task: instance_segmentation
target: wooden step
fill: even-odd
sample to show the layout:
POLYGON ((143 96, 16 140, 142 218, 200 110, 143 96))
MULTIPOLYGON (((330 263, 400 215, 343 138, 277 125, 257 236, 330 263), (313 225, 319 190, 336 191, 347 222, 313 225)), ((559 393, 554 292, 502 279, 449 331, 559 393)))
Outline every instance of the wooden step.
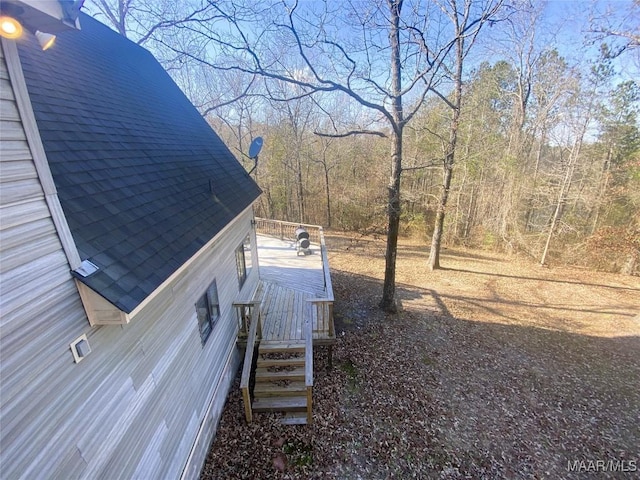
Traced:
POLYGON ((305 344, 300 342, 261 342, 259 348, 259 354, 274 353, 305 353, 305 344))
POLYGON ((285 385, 281 385, 270 382, 256 382, 254 389, 254 396, 258 398, 280 396, 295 396, 306 395, 306 385, 304 381, 293 381, 285 385))
POLYGON ((305 367, 297 367, 291 370, 271 371, 267 368, 256 368, 256 375, 255 377, 256 383, 268 381, 281 380, 305 380, 305 367))
POLYGON ((307 412, 288 412, 280 419, 280 423, 286 425, 307 425, 307 412))
POLYGON ((306 412, 307 406, 307 400, 306 396, 296 396, 294 397, 283 397, 261 398, 255 399, 252 405, 253 410, 256 412, 272 412, 285 411, 290 412, 297 411, 306 412))
POLYGON ((305 366, 305 361, 304 357, 292 357, 294 358, 280 359, 268 359, 258 358, 257 365, 258 368, 274 367, 300 366, 305 366))

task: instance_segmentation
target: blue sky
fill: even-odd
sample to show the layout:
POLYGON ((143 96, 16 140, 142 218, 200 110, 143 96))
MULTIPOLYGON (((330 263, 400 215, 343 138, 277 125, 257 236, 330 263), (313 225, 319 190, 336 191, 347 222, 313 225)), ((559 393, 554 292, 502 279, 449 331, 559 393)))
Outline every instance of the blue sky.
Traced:
MULTIPOLYGON (((595 16, 599 18, 598 23, 608 23, 610 27, 625 30, 635 29, 637 35, 640 29, 640 7, 632 8, 634 0, 549 0, 545 10, 545 19, 547 24, 547 30, 554 38, 560 53, 572 63, 579 63, 588 58, 596 58, 599 48, 599 43, 591 47, 585 47, 584 42, 585 36, 590 28, 590 17, 595 16)), ((615 66, 621 77, 627 79, 638 79, 640 75, 640 52, 629 52, 617 60, 615 66)))

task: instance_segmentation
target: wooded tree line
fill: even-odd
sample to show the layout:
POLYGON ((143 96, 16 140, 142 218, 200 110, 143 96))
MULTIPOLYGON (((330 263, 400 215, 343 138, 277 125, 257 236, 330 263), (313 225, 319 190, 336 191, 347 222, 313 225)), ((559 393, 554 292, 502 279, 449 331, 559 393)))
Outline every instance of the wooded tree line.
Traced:
MULTIPOLYGON (((481 64, 466 82, 460 123, 457 158, 444 230, 444 243, 523 252, 541 261, 547 241, 551 238, 547 260, 594 266, 606 270, 637 272, 637 252, 640 240, 640 136, 638 130, 638 85, 629 80, 614 86, 599 77, 606 62, 584 79, 552 49, 540 57, 523 115, 519 101, 518 73, 508 61, 481 64)), ((388 180, 388 144, 384 138, 357 136, 330 139, 313 133, 322 129, 322 114, 299 116, 284 105, 275 104, 270 121, 254 125, 255 132, 267 139, 256 177, 264 191, 257 211, 262 216, 318 224, 347 231, 385 233, 385 187, 388 180)), ((426 243, 431 238, 442 178, 441 164, 448 118, 446 110, 436 102, 425 105, 406 136, 402 196, 401 234, 423 237, 426 243)), ((236 135, 220 120, 213 122, 217 131, 224 134, 229 144, 238 144, 236 135)))
POLYGON ((92 13, 153 52, 249 170, 253 163, 245 156, 252 137, 261 136, 266 140, 254 175, 264 192, 257 207, 257 215, 364 233, 373 232, 387 236, 387 268, 382 308, 394 309, 395 246, 398 234, 419 236, 431 244, 430 268, 438 268, 440 242, 526 253, 541 263, 564 262, 638 274, 640 259, 640 145, 639 120, 640 89, 636 80, 618 75, 620 60, 639 67, 638 1, 626 5, 628 11, 615 26, 607 12, 593 10, 585 41, 601 47, 595 54, 586 47, 579 63, 565 57, 545 32, 542 3, 495 0, 381 0, 334 2, 257 1, 151 2, 140 0, 97 0, 92 13))

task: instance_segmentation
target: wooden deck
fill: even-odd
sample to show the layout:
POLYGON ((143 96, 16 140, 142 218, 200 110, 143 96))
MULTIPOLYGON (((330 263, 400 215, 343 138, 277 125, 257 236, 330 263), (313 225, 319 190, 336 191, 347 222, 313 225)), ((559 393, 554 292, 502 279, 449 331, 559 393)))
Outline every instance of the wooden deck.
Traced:
POLYGON ((324 276, 320 245, 311 244, 311 254, 297 254, 295 242, 258 234, 258 256, 260 267, 260 282, 253 300, 260 302, 262 319, 262 341, 303 341, 304 319, 311 318, 314 344, 331 342, 334 338, 327 327, 318 322, 317 310, 309 300, 327 297, 324 286, 324 276))
POLYGON ((259 284, 252 298, 234 303, 240 324, 238 343, 245 348, 243 370, 240 384, 247 422, 252 422, 253 412, 282 412, 286 415, 280 421, 289 424, 312 423, 313 385, 313 349, 319 345, 327 345, 330 367, 335 336, 333 317, 333 291, 322 227, 305 225, 312 243, 306 251, 298 251, 295 235, 298 224, 256 218, 259 284))
POLYGON ((310 248, 311 254, 297 254, 295 242, 287 239, 283 240, 262 234, 257 234, 258 258, 260 269, 260 277, 264 282, 271 283, 287 288, 304 291, 316 296, 324 296, 324 279, 322 258, 319 244, 312 243, 310 248))

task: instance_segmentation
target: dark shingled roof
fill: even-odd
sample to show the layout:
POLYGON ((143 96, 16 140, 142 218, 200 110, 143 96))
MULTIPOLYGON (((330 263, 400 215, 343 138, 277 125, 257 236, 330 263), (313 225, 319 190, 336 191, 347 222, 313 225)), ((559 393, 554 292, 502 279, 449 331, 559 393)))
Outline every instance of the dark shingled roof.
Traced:
POLYGON ((85 278, 75 275, 83 282, 122 310, 129 313, 174 272, 260 195, 260 189, 186 97, 148 51, 121 36, 85 14, 80 18, 82 30, 59 33, 55 46, 43 53, 31 35, 19 42, 19 52, 36 119, 61 203, 82 259, 88 259, 99 267, 99 271, 85 278))

